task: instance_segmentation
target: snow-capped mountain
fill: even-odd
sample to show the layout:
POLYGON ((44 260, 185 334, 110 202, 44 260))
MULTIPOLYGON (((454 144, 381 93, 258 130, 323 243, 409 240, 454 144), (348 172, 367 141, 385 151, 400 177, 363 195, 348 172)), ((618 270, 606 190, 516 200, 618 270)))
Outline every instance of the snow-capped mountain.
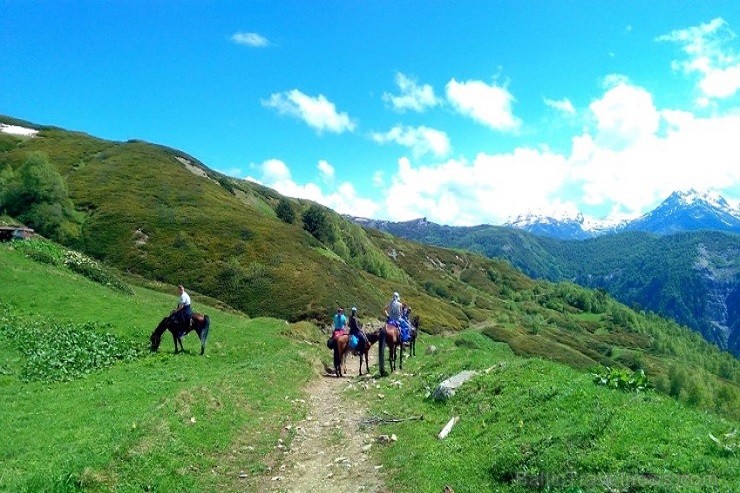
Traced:
POLYGON ((572 215, 563 214, 556 216, 552 215, 532 213, 521 215, 503 225, 504 226, 522 229, 539 236, 543 236, 566 240, 574 240, 591 238, 603 234, 616 231, 622 224, 604 220, 600 221, 589 217, 585 217, 579 213, 572 215))
POLYGON ((622 231, 643 231, 663 235, 684 231, 707 230, 727 231, 740 233, 740 211, 727 202, 721 195, 714 191, 700 192, 692 189, 687 191, 673 193, 655 209, 631 221, 615 224, 584 218, 582 214, 556 216, 540 214, 529 214, 517 217, 503 225, 525 230, 536 235, 568 240, 589 238, 604 234, 622 231))
POLYGON ((541 236, 551 237, 559 239, 586 239, 595 235, 585 227, 583 215, 579 213, 575 216, 564 216, 556 217, 530 213, 518 216, 512 220, 504 224, 504 226, 512 227, 522 229, 536 235, 541 236))
POLYGON ((692 189, 684 192, 675 192, 671 195, 655 209, 628 223, 621 229, 627 231, 646 231, 663 235, 684 231, 707 230, 727 231, 740 233, 740 210, 733 207, 721 196, 714 191, 700 192, 692 189))

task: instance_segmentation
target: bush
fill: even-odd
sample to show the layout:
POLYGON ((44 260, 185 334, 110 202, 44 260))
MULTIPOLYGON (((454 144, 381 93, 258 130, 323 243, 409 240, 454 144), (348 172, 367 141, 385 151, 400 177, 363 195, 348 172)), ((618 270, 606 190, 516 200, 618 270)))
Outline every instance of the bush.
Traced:
POLYGON ((290 224, 294 223, 296 218, 296 214, 289 200, 285 198, 281 198, 277 205, 275 212, 278 218, 287 223, 290 224))
POLYGON ((131 342, 121 340, 108 333, 99 333, 106 325, 97 323, 69 324, 52 324, 24 321, 14 317, 6 307, 0 306, 0 334, 7 338, 27 358, 20 376, 23 381, 68 381, 79 378, 94 371, 110 366, 119 361, 130 361, 147 353, 146 348, 139 347, 131 342))
POLYGON ((652 387, 648 379, 643 370, 632 373, 626 370, 618 369, 607 367, 605 372, 597 374, 597 373, 592 374, 596 384, 630 392, 640 392, 645 391, 652 387))
POLYGON ((12 244, 14 249, 20 252, 24 255, 38 262, 49 264, 61 267, 64 263, 65 254, 66 250, 56 244, 49 241, 32 239, 27 240, 15 240, 12 244))
POLYGON ((91 259, 75 251, 67 251, 64 258, 64 265, 76 272, 84 276, 93 281, 109 287, 127 294, 133 294, 132 289, 125 283, 113 275, 105 269, 98 263, 91 259))

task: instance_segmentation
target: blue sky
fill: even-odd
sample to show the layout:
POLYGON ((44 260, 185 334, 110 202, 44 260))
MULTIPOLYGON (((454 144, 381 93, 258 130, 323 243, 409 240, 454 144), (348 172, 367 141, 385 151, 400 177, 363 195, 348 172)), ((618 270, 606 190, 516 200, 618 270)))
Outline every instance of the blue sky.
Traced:
POLYGON ((736 205, 740 199, 740 10, 736 1, 373 1, 30 1, 0 0, 0 113, 114 140, 140 139, 181 149, 219 172, 265 184, 285 194, 315 200, 343 213, 397 221, 425 216, 431 221, 452 225, 498 224, 523 213, 582 214, 595 219, 618 220, 648 211, 675 190, 714 189, 736 205))

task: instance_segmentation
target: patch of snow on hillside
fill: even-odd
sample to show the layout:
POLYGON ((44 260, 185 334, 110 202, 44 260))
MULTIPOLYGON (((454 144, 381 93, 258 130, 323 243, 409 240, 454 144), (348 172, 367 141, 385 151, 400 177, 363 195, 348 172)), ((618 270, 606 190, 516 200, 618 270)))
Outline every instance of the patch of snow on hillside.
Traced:
POLYGON ((28 128, 20 126, 4 124, 0 124, 0 132, 16 135, 32 137, 38 133, 38 130, 28 128))

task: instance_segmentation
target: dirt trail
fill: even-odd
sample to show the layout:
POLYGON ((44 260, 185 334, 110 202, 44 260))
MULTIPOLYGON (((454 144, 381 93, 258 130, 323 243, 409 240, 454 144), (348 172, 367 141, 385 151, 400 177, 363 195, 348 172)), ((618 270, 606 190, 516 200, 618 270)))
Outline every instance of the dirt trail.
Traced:
MULTIPOLYGON (((314 380, 307 389, 308 416, 301 422, 293 425, 295 436, 285 452, 281 465, 274 469, 261 485, 260 491, 264 493, 282 492, 291 493, 307 492, 348 493, 362 492, 369 493, 379 493, 385 491, 382 486, 382 468, 373 462, 369 454, 375 439, 372 429, 360 429, 359 423, 368 416, 366 400, 353 400, 343 392, 350 385, 368 387, 368 395, 374 395, 375 383, 371 376, 357 377, 358 359, 348 355, 347 364, 349 377, 339 378, 323 375, 314 380)), ((377 351, 370 350, 371 371, 377 371, 377 351)))

